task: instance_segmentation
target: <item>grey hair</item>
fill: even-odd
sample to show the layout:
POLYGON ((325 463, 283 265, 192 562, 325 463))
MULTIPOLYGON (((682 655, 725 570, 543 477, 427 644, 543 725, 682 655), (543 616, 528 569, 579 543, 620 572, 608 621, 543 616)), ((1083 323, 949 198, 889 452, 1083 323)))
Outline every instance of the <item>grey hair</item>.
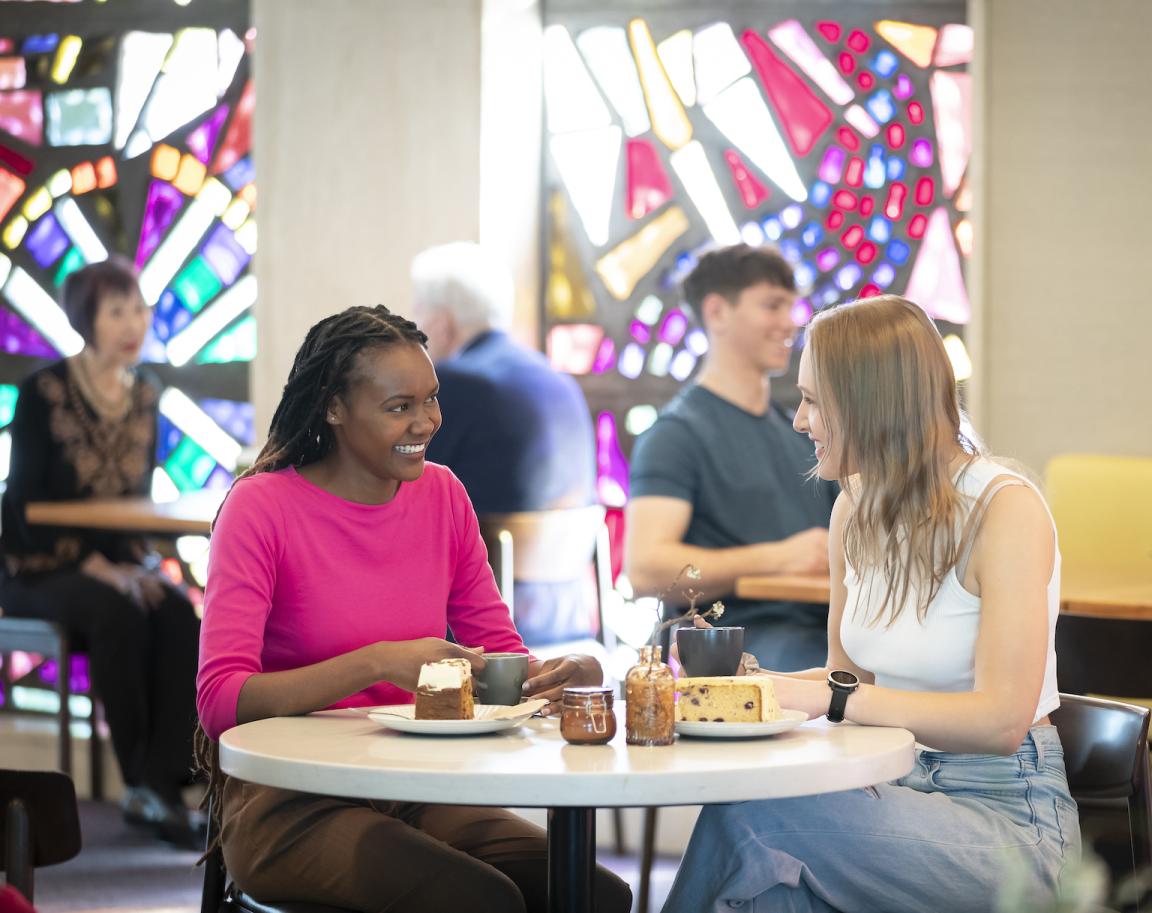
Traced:
POLYGON ((486 327, 506 327, 511 323, 514 301, 514 284, 510 272, 500 258, 473 242, 461 241, 426 248, 413 259, 410 272, 414 302, 419 312, 428 313, 447 310, 462 327, 479 329, 486 327))

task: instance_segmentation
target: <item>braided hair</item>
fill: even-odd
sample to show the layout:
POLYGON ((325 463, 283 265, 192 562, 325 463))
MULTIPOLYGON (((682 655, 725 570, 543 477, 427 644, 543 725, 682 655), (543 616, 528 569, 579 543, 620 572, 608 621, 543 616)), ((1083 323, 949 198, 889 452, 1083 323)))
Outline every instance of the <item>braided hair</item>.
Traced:
POLYGON ((428 338, 413 322, 380 305, 373 307, 353 307, 323 320, 311 328, 297 353, 279 404, 272 419, 267 441, 253 464, 241 477, 316 462, 331 452, 335 445, 334 434, 325 419, 325 413, 333 398, 347 391, 354 361, 359 352, 371 347, 392 345, 401 342, 425 346, 428 338))
MULTIPOLYGON (((324 319, 311 328, 296 355, 279 403, 272 419, 267 441, 251 467, 237 478, 316 462, 335 449, 335 437, 324 416, 333 398, 346 393, 357 354, 367 349, 404 343, 426 346, 427 336, 411 321, 379 305, 374 307, 356 306, 324 319)), ((195 768, 208 782, 202 804, 214 819, 214 838, 199 862, 205 861, 219 845, 223 794, 226 778, 219 766, 218 747, 198 724, 194 739, 195 768)))

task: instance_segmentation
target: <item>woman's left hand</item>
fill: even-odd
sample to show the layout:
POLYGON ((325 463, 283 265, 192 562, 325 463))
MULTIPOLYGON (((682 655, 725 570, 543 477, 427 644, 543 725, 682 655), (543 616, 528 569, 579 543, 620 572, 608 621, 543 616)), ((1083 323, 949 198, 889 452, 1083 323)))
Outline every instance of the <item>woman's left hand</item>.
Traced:
POLYGON ((600 684, 603 680, 603 672, 597 660, 589 655, 572 654, 543 661, 535 660, 529 666, 529 677, 522 686, 525 698, 546 698, 551 702, 540 711, 545 716, 560 712, 562 694, 565 687, 600 684))

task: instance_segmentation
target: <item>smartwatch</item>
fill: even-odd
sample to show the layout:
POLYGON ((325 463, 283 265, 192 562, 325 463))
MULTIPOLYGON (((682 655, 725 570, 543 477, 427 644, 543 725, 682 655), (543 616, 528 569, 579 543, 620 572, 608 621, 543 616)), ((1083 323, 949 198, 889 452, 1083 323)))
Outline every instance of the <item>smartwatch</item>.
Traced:
POLYGON ((843 721, 848 696, 857 690, 860 682, 858 676, 851 672, 840 670, 834 670, 829 673, 827 680, 832 693, 827 717, 828 721, 836 723, 843 721))

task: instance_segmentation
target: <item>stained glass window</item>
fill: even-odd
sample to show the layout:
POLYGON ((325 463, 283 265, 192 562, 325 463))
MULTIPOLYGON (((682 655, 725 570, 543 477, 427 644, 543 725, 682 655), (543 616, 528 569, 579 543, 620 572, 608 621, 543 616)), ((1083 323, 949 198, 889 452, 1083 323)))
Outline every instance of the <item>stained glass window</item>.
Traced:
MULTIPOLYGON (((0 224, 0 437, 10 421, 20 379, 38 365, 78 351, 82 344, 57 305, 58 290, 69 273, 114 251, 135 260, 146 299, 154 306, 152 328, 144 349, 144 363, 165 382, 154 492, 164 494, 230 484, 241 447, 254 442, 246 363, 255 356, 255 323, 250 313, 257 294, 250 263, 256 246, 254 177, 250 153, 253 101, 249 55, 254 39, 247 2, 222 0, 205 9, 172 0, 118 0, 114 5, 85 0, 59 5, 0 1, 0 224)), ((0 481, 7 476, 7 460, 0 460, 0 481)))
MULTIPOLYGON (((715 244, 774 242, 792 263, 802 291, 792 315, 801 327, 819 309, 880 291, 909 295, 939 322, 959 378, 970 372, 963 336, 970 311, 963 267, 974 242, 969 207, 971 33, 962 2, 926 4, 921 17, 864 19, 858 4, 821 4, 821 18, 778 17, 745 5, 707 21, 682 10, 653 8, 642 18, 576 0, 548 5, 545 26, 554 54, 546 54, 546 245, 549 252, 545 300, 546 349, 556 366, 580 378, 597 419, 601 500, 616 507, 627 497, 627 458, 634 438, 692 375, 707 352, 707 339, 679 295, 679 284, 704 249, 715 244)), ((792 385, 786 378, 772 387, 774 396, 791 401, 792 385)))

